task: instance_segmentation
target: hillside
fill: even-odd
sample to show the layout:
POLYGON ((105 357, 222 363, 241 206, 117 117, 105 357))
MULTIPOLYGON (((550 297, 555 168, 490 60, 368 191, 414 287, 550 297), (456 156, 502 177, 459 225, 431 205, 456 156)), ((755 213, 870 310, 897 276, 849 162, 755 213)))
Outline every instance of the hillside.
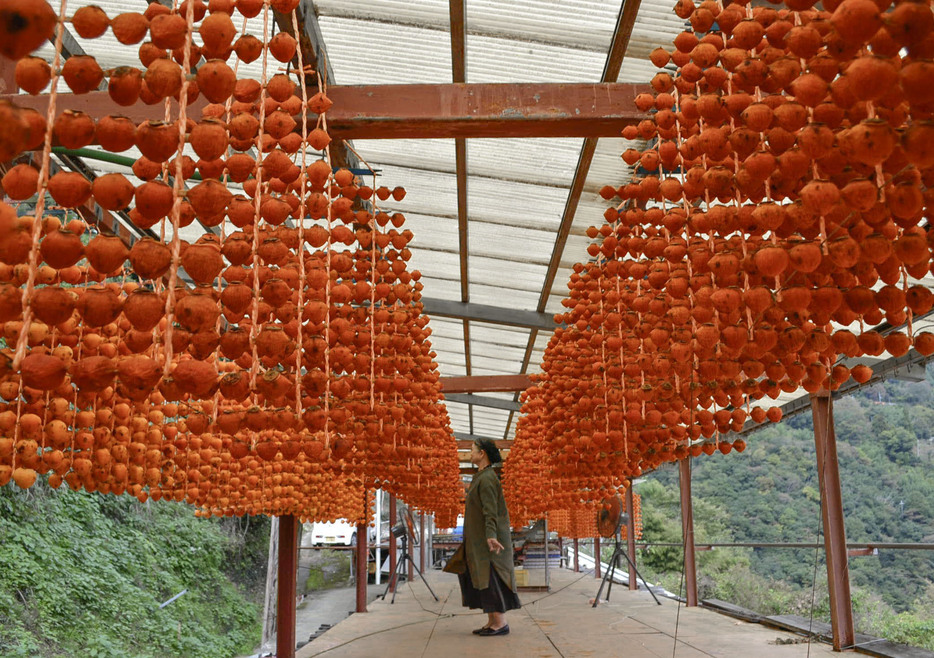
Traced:
MULTIPOLYGON (((834 409, 848 542, 934 542, 934 389, 929 381, 914 383, 890 381, 835 402, 834 409)), ((696 542, 818 542, 820 500, 810 413, 800 415, 750 435, 746 452, 700 458, 694 461, 693 484, 696 542)), ((823 549, 721 549, 697 553, 700 596, 721 598, 764 612, 810 614, 813 594, 815 618, 828 617, 823 549)), ((881 550, 878 556, 850 557, 851 582, 858 629, 934 649, 934 551, 881 550)), ((642 496, 646 541, 681 542, 677 468, 668 467, 648 476, 636 489, 642 496)), ((657 547, 643 553, 644 570, 677 590, 680 581, 681 549, 657 547)))
POLYGON ((40 483, 25 492, 12 486, 0 487, 0 653, 5 658, 24 656, 105 658, 173 656, 228 657, 253 648, 260 636, 260 602, 269 529, 266 519, 197 519, 190 506, 165 502, 140 504, 136 499, 58 489, 40 483), (188 592, 160 610, 159 605, 184 590, 188 592))

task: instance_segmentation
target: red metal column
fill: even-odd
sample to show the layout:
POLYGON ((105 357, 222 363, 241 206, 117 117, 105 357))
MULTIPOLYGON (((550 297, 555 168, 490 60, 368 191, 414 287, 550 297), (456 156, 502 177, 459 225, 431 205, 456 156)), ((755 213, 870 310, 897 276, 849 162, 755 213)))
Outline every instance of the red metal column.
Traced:
POLYGON ((356 597, 356 613, 367 612, 366 601, 367 597, 368 563, 368 556, 367 525, 365 522, 356 525, 357 544, 355 549, 356 555, 356 568, 355 575, 356 597))
MULTIPOLYGON (((389 522, 390 526, 389 541, 389 576, 391 580, 394 573, 395 574, 397 566, 397 540, 393 530, 397 523, 396 499, 394 494, 389 494, 389 522)), ((395 582, 390 580, 391 591, 395 591, 395 582)))
POLYGON ((852 647, 855 642, 855 636, 848 567, 848 562, 841 490, 833 419, 832 400, 829 391, 823 390, 810 396, 815 439, 818 472, 823 504, 822 513, 834 650, 839 651, 852 647))
POLYGON ((277 612, 276 652, 277 658, 294 658, 296 645, 295 615, 296 611, 296 575, 298 550, 296 517, 291 514, 279 517, 279 534, 277 612))
POLYGON ((601 577, 600 543, 600 537, 598 536, 594 538, 594 551, 595 573, 595 578, 600 579, 601 577))
MULTIPOLYGON (((414 556, 415 548, 414 544, 415 536, 409 538, 406 547, 409 557, 407 561, 407 582, 411 582, 414 578, 414 556)), ((409 512, 410 514, 412 509, 409 505, 409 512)))
POLYGON ((697 590, 693 514, 691 491, 691 457, 680 460, 680 485, 683 539, 684 547, 684 571, 686 594, 685 592, 686 606, 697 606, 697 590))
POLYGON ((637 575, 635 565, 636 561, 634 503, 633 499, 632 482, 630 481, 627 487, 625 497, 627 518, 627 550, 630 560, 628 576, 629 580, 629 590, 638 590, 637 575))
POLYGON ((579 541, 576 537, 573 541, 574 557, 574 572, 579 572, 579 541))
POLYGON ((425 518, 424 514, 420 512, 419 516, 420 524, 420 556, 419 566, 423 573, 426 571, 425 562, 426 545, 425 536, 425 518))

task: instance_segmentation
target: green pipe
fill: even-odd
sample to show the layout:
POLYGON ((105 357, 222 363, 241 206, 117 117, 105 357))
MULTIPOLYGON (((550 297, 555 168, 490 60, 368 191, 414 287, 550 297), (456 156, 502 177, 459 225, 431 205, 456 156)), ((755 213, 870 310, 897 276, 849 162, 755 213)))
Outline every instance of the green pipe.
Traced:
MULTIPOLYGON (((69 149, 58 146, 52 146, 53 153, 96 160, 129 167, 131 168, 136 161, 134 158, 129 157, 103 151, 99 151, 85 148, 69 149)), ((192 177, 193 180, 202 180, 200 173, 195 173, 192 177)))

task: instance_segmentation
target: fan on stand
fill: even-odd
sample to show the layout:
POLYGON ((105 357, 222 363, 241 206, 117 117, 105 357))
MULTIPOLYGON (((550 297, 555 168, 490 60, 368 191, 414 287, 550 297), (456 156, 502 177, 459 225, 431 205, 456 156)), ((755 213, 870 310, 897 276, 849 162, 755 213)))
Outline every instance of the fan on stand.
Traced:
POLYGON ((402 554, 381 598, 385 598, 390 589, 394 590, 390 604, 394 603, 397 590, 397 585, 401 574, 405 573, 406 562, 412 565, 417 572, 436 601, 440 600, 431 588, 418 564, 414 561, 408 549, 410 540, 413 546, 418 545, 420 539, 415 531, 414 518, 410 508, 406 507, 399 511, 397 522, 391 529, 392 534, 401 541, 402 554))
MULTIPOLYGON (((628 523, 628 515, 623 513, 623 502, 619 494, 604 499, 597 514, 597 528, 601 537, 614 539, 614 551, 593 602, 592 607, 597 607, 604 587, 608 582, 606 600, 609 601, 610 594, 617 565, 621 565, 621 559, 624 557, 645 587, 652 595, 658 605, 662 604, 641 575, 620 541, 620 531, 624 523, 628 523)), ((600 556, 596 555, 594 560, 599 560, 600 556)))

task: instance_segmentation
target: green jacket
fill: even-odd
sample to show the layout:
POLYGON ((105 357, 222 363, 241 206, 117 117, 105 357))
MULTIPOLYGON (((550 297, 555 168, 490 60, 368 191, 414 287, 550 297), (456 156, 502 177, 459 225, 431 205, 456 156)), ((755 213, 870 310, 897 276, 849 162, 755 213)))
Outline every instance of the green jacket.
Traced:
POLYGON ((475 475, 466 496, 464 527, 464 543, 467 563, 473 585, 478 589, 486 589, 489 585, 491 563, 502 580, 513 592, 517 592, 513 564, 513 551, 509 516, 498 475, 494 471, 492 467, 488 467, 475 475), (487 543, 487 538, 496 538, 505 548, 497 554, 490 553, 487 543))

